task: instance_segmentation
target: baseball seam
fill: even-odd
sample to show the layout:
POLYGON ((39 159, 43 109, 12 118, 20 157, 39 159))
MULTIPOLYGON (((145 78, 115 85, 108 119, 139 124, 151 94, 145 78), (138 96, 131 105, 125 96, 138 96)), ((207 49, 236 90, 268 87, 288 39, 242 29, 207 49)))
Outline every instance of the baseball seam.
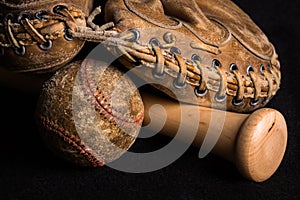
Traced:
POLYGON ((84 87, 84 91, 86 95, 91 102, 95 107, 95 108, 99 113, 101 115, 105 118, 111 123, 113 123, 122 127, 131 128, 136 125, 140 124, 143 120, 143 115, 141 115, 137 116, 133 121, 131 118, 125 118, 119 113, 117 111, 115 112, 111 109, 109 103, 108 105, 107 100, 103 94, 97 88, 92 80, 93 80, 91 73, 89 68, 85 68, 88 66, 81 66, 80 70, 81 86, 84 87), (115 119, 117 119, 119 123, 117 123, 115 119))
POLYGON ((46 117, 40 115, 40 119, 39 119, 44 128, 54 133, 58 136, 63 139, 63 141, 69 144, 73 147, 77 149, 80 154, 86 157, 93 167, 97 167, 105 165, 105 161, 90 148, 84 144, 84 142, 79 138, 75 135, 73 135, 68 131, 54 122, 55 121, 50 120, 46 117))

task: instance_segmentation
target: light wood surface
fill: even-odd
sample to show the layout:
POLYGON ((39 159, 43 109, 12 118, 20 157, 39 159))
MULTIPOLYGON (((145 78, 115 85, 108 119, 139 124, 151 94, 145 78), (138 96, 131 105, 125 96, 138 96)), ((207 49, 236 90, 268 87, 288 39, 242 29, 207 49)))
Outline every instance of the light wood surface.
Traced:
MULTIPOLYGON (((160 123, 164 120, 159 112, 156 113, 151 111, 151 117, 157 119, 151 121, 149 113, 152 106, 157 104, 164 107, 167 118, 164 126, 160 132, 173 138, 177 132, 181 119, 181 113, 183 108, 186 112, 191 112, 198 108, 200 116, 199 121, 195 121, 192 114, 186 117, 190 117, 185 125, 185 134, 191 134, 189 127, 192 127, 194 123, 198 123, 199 125, 195 139, 193 144, 200 147, 209 129, 214 132, 211 122, 216 124, 215 132, 218 131, 218 123, 222 125, 221 134, 212 152, 222 157, 235 163, 242 175, 251 180, 258 182, 264 181, 271 177, 279 166, 283 158, 287 142, 287 128, 285 120, 279 112, 273 109, 266 108, 260 109, 251 114, 244 114, 229 112, 192 105, 186 104, 181 104, 168 98, 160 97, 160 96, 142 92, 142 96, 145 108, 145 112, 144 125, 151 123, 151 127, 155 127, 155 123, 160 123)), ((156 126, 162 126, 158 124, 156 126)))
MULTIPOLYGON (((196 146, 201 146, 209 128, 213 132, 217 133, 219 130, 218 123, 221 123, 222 129, 221 134, 216 144, 212 150, 212 152, 222 157, 235 163, 240 172, 248 179, 258 182, 264 181, 271 177, 279 166, 282 160, 286 148, 287 140, 287 128, 285 120, 279 112, 273 109, 264 108, 260 109, 249 115, 223 111, 197 106, 184 104, 180 106, 177 102, 157 95, 141 92, 145 108, 145 113, 144 124, 152 123, 152 127, 156 127, 156 123, 160 123, 164 119, 158 114, 152 113, 157 120, 151 120, 148 114, 151 107, 156 104, 163 106, 166 112, 167 118, 164 126, 160 132, 169 136, 174 137, 181 121, 181 108, 190 113, 197 108, 201 116, 199 121, 194 120, 192 115, 188 115, 189 119, 185 121, 185 134, 191 134, 190 129, 194 123, 198 123, 199 125, 195 139, 193 143, 196 146)), ((23 92, 35 93, 39 92, 43 82, 47 78, 39 76, 29 78, 20 74, 16 74, 0 68, 0 85, 17 89, 23 92)), ((162 125, 158 124, 159 128, 162 125)), ((183 136, 182 140, 186 139, 183 136)))

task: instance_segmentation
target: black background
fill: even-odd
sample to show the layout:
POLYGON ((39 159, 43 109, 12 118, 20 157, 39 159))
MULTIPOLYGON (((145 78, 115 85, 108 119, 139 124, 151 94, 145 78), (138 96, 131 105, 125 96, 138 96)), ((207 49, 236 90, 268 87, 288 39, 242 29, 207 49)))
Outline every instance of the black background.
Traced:
MULTIPOLYGON (((1 117, 0 140, 0 199, 188 199, 289 199, 300 199, 299 190, 299 137, 300 124, 298 114, 300 71, 300 56, 299 43, 300 31, 296 28, 300 27, 299 16, 300 1, 294 0, 261 0, 235 1, 238 5, 245 11, 266 34, 270 40, 275 46, 280 57, 282 69, 282 82, 281 89, 276 96, 267 106, 278 110, 286 117, 289 133, 287 151, 279 169, 270 179, 262 183, 251 182, 241 177, 233 165, 211 154, 202 160, 197 157, 199 149, 192 147, 178 160, 168 167, 154 172, 142 174, 132 174, 121 172, 105 167, 98 169, 89 169, 75 167, 57 158, 45 148, 38 135, 33 117, 37 96, 2 86, 0 95, 0 113, 1 117)), ((149 140, 140 140, 134 145, 134 149, 145 152, 163 145, 169 140, 163 136, 158 136, 149 140)))

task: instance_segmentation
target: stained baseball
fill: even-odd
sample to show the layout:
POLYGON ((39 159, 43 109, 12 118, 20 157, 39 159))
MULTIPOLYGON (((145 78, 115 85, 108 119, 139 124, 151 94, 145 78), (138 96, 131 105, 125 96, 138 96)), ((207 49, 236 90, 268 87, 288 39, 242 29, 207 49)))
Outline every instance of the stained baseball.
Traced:
POLYGON ((98 167, 114 160, 121 156, 134 142, 140 129, 144 114, 142 101, 140 96, 133 83, 126 77, 122 77, 123 73, 117 68, 110 66, 106 68, 101 68, 102 62, 89 60, 81 64, 81 62, 74 62, 56 73, 50 80, 45 83, 39 101, 36 114, 38 126, 40 127, 42 137, 48 147, 61 157, 78 165, 98 167), (120 91, 120 87, 122 91, 115 93, 116 97, 112 95, 114 90, 120 91))

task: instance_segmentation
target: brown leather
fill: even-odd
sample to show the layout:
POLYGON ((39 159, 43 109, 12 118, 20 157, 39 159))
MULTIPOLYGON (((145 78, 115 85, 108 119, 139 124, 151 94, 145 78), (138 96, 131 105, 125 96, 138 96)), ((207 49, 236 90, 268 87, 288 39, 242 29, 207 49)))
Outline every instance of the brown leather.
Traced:
POLYGON ((144 116, 144 109, 142 100, 140 95, 131 81, 121 70, 113 66, 109 66, 100 61, 86 59, 84 63, 78 62, 72 62, 62 69, 57 71, 54 76, 45 83, 39 100, 36 112, 37 123, 41 130, 41 134, 47 146, 57 154, 63 158, 69 161, 82 166, 88 166, 99 167, 120 157, 134 142, 139 132, 144 116), (114 98, 113 91, 121 88, 123 92, 119 94, 117 99, 114 98), (128 97, 128 93, 133 95, 128 97))
POLYGON ((264 106, 276 94, 280 84, 280 65, 274 48, 262 31, 256 25, 249 16, 229 0, 146 0, 108 0, 105 9, 105 22, 115 22, 115 30, 122 34, 118 37, 122 39, 114 46, 109 47, 113 52, 124 54, 119 60, 130 69, 143 63, 139 76, 151 82, 157 79, 153 74, 164 76, 164 84, 155 86, 172 97, 176 98, 170 90, 175 89, 182 91, 181 99, 187 102, 204 106, 241 112, 249 112, 264 106), (185 83, 195 88, 196 102, 191 97, 186 95, 185 88, 185 83), (175 87, 173 81, 180 83, 182 87, 175 87))
POLYGON ((55 70, 62 66, 73 58, 82 48, 84 41, 76 38, 65 37, 68 29, 75 29, 79 26, 86 26, 86 18, 89 14, 94 0, 0 0, 0 61, 5 63, 8 69, 18 72, 27 72, 42 73, 55 70), (53 9, 58 8, 56 12, 53 9), (69 10, 66 13, 65 9, 69 10))

